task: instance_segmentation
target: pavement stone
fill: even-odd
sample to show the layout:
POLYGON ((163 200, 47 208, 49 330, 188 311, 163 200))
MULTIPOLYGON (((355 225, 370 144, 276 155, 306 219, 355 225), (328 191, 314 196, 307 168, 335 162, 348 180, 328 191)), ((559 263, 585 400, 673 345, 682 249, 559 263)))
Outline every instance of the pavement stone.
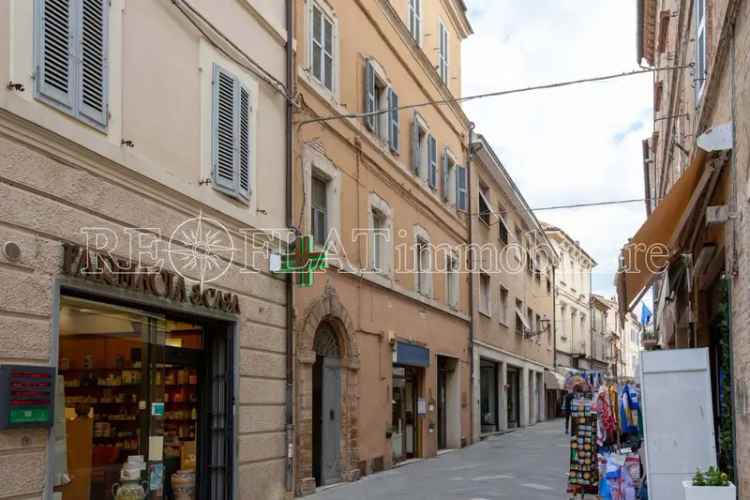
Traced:
POLYGON ((563 431, 563 421, 556 420, 538 424, 530 428, 492 437, 466 448, 443 454, 436 458, 419 461, 366 477, 355 483, 348 483, 323 490, 307 498, 314 500, 350 500, 354 499, 377 500, 411 499, 416 500, 490 500, 495 499, 556 500, 569 498, 565 492, 567 479, 569 442, 563 431))

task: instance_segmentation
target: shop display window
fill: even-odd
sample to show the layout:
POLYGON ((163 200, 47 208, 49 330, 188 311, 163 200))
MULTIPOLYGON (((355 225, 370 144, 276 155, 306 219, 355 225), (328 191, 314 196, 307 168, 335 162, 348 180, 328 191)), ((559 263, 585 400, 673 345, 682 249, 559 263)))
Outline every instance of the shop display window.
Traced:
MULTIPOLYGON (((212 451, 203 448, 226 449, 224 443, 210 444, 205 415, 216 415, 207 410, 228 400, 228 382, 223 379, 220 386, 208 383, 215 368, 204 326, 132 309, 64 296, 60 301, 58 383, 64 386, 64 429, 57 428, 58 445, 56 482, 64 500, 117 500, 121 498, 176 499, 183 500, 200 498, 198 482, 210 480, 198 465, 201 455, 209 455, 212 451)), ((226 368, 226 359, 222 359, 220 368, 226 368)), ((218 356, 226 358, 225 348, 218 356)))

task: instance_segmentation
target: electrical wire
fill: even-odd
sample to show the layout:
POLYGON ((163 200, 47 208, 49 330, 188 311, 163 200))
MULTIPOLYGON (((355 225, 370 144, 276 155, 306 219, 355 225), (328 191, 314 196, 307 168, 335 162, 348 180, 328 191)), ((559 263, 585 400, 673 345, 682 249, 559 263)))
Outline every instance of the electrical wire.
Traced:
POLYGON ((557 88, 586 83, 605 81, 625 77, 660 71, 673 71, 691 67, 695 64, 691 63, 686 65, 655 68, 643 68, 633 71, 606 75, 559 82, 506 90, 502 90, 462 97, 446 99, 430 100, 418 103, 388 108, 366 113, 346 113, 321 117, 300 121, 299 126, 315 123, 319 123, 342 119, 352 119, 383 115, 395 111, 401 111, 430 106, 458 103, 487 98, 534 91, 557 88))
POLYGON ((278 79, 238 46, 216 26, 207 19, 189 3, 185 0, 171 0, 175 6, 182 14, 204 37, 211 45, 240 66, 254 74, 272 87, 279 93, 284 96, 287 101, 291 103, 296 107, 299 107, 299 103, 291 96, 287 94, 285 83, 278 79), (192 16, 196 16, 198 18, 214 32, 220 36, 222 40, 228 44, 248 61, 250 65, 243 63, 218 44, 192 16), (183 6, 189 10, 190 14, 183 8, 183 6))
MULTIPOLYGON (((654 200, 658 200, 661 198, 651 198, 649 199, 639 198, 637 199, 630 199, 606 201, 580 203, 530 208, 529 210, 533 212, 580 208, 606 206, 627 204, 654 200)), ((499 219, 486 225, 493 226, 503 221, 502 216, 506 215, 512 212, 519 212, 515 209, 507 209, 505 210, 491 210, 472 213, 467 213, 468 217, 494 216, 499 219)))

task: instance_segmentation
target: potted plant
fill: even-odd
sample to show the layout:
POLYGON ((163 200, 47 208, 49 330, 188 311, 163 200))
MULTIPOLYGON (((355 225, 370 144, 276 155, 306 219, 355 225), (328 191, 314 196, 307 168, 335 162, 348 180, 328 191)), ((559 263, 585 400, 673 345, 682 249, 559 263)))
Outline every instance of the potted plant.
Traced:
POLYGON ((712 466, 706 471, 697 470, 692 480, 683 482, 685 493, 685 500, 736 500, 736 486, 729 481, 727 474, 712 466))

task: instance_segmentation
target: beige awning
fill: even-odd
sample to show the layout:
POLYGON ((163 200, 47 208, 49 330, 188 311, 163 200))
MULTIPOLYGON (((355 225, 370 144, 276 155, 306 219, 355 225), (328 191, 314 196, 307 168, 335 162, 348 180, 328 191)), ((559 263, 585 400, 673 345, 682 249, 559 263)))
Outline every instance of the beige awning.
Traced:
POLYGON ((564 390, 565 386, 565 377, 555 372, 551 371, 544 371, 544 382, 547 390, 564 390))
POLYGON ((662 272, 679 250, 678 241, 685 225, 689 219, 713 172, 713 167, 704 168, 706 153, 695 147, 695 153, 688 168, 640 228, 633 238, 624 247, 621 254, 621 266, 616 278, 620 308, 629 311, 642 296, 658 274, 662 272))
POLYGON ((516 308, 516 314, 517 316, 521 321, 526 332, 527 331, 531 331, 531 329, 527 319, 523 311, 517 307, 516 308))

